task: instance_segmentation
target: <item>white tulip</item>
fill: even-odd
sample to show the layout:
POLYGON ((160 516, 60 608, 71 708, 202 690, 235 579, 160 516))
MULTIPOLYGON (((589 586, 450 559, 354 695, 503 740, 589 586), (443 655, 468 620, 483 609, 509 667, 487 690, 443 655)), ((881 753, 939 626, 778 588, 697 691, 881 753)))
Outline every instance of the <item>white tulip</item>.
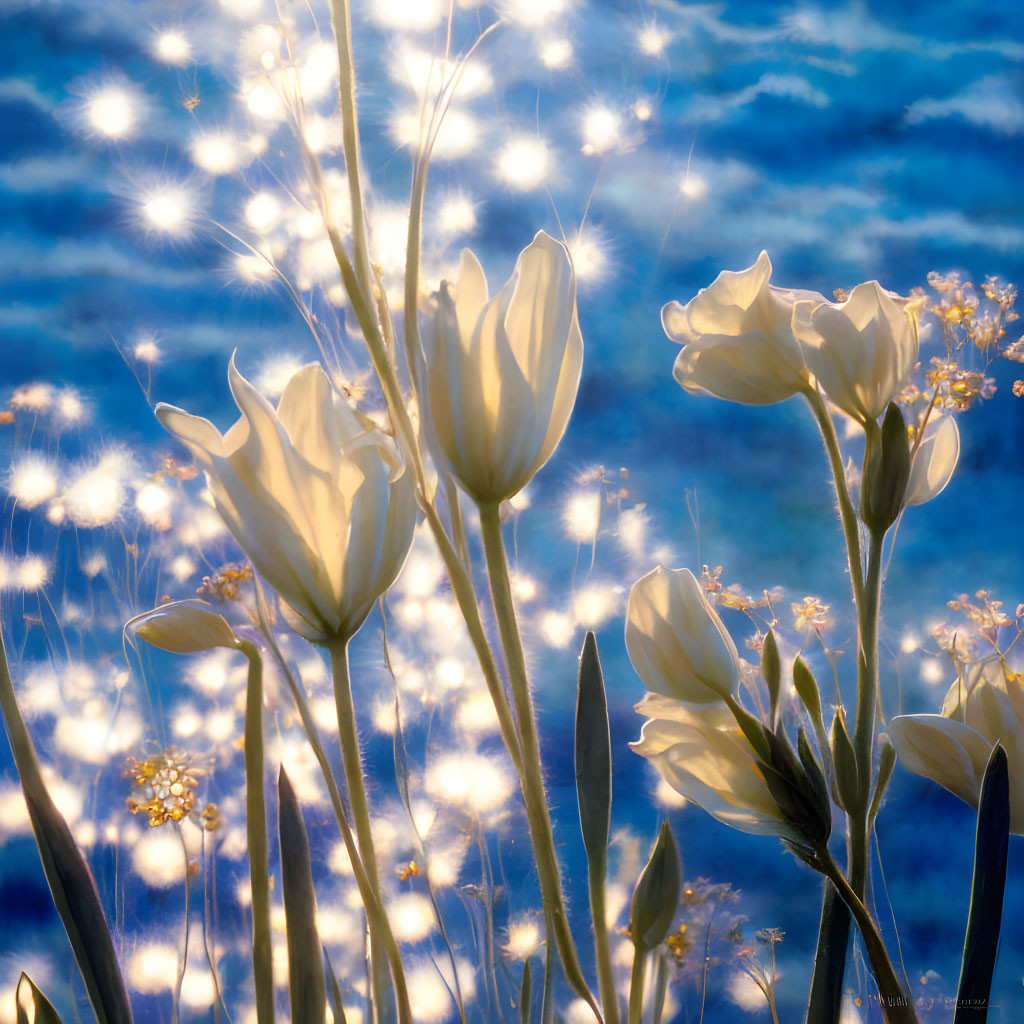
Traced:
POLYGON ((955 418, 950 414, 930 420, 925 429, 922 441, 912 462, 906 495, 906 505, 919 505, 935 497, 945 488, 952 476, 960 454, 960 437, 955 418))
POLYGON ((834 404, 863 425, 875 421, 899 392, 916 362, 918 354, 918 333, 915 313, 908 303, 893 296, 873 281, 855 286, 845 302, 839 304, 799 301, 794 305, 792 325, 795 335, 802 344, 807 365, 834 404))
POLYGON ((491 298, 483 270, 473 253, 464 248, 454 295, 446 282, 441 285, 435 314, 425 323, 423 333, 431 418, 439 447, 460 485, 478 502, 501 502, 521 490, 550 457, 562 437, 574 404, 582 366, 583 344, 576 311, 576 281, 566 247, 541 231, 519 257, 512 278, 491 298))
POLYGON ((650 692, 634 707, 638 713, 648 716, 639 741, 629 744, 634 751, 649 760, 672 788, 725 824, 748 833, 774 835, 804 843, 803 837, 784 820, 769 790, 754 753, 730 710, 723 705, 694 705, 650 692))
POLYGON ((1010 783, 1010 832, 1024 835, 1024 709, 1024 675, 1012 672, 998 658, 973 667, 965 683, 958 680, 946 695, 941 715, 910 715, 894 717, 889 724, 890 738, 904 767, 934 781, 973 806, 978 806, 983 778, 994 744, 998 741, 1006 751, 1010 783))
POLYGON ((690 393, 706 392, 726 400, 746 404, 771 404, 785 399, 810 385, 810 378, 801 347, 792 332, 792 308, 797 301, 825 302, 818 292, 782 289, 769 284, 772 268, 767 252, 762 251, 753 266, 740 272, 722 271, 713 283, 684 306, 673 300, 662 309, 662 326, 670 339, 684 346, 675 362, 674 375, 679 384, 690 393))
POLYGON ((625 633, 626 647, 633 666, 649 691, 665 696, 695 703, 715 703, 736 692, 740 677, 739 658, 734 642, 694 576, 688 569, 670 570, 660 566, 632 585, 628 602, 625 633))
POLYGON ((411 544, 416 512, 414 485, 391 438, 354 410, 332 385, 319 363, 300 368, 287 383, 276 410, 237 370, 232 358, 228 373, 229 385, 242 416, 223 436, 209 421, 168 405, 157 405, 156 414, 163 425, 189 448, 205 473, 216 506, 231 533, 259 571, 280 596, 283 615, 298 633, 317 642, 347 640, 357 631, 377 599, 397 577, 411 544))

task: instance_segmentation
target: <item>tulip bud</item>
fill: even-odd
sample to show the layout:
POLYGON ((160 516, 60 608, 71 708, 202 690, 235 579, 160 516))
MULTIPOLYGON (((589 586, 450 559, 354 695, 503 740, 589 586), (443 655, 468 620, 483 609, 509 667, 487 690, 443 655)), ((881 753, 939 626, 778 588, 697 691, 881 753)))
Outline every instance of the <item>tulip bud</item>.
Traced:
POLYGON ((216 612, 210 604, 197 598, 163 604, 128 621, 125 628, 130 629, 149 644, 165 651, 182 654, 195 653, 219 647, 236 648, 238 639, 224 617, 216 612))
POLYGON ((681 873, 679 853, 673 834, 666 819, 662 824, 653 851, 636 884, 630 907, 630 932, 636 951, 646 953, 656 948, 667 935, 678 907, 681 884, 681 873))
POLYGON ((777 716, 781 685, 781 668, 778 649, 773 630, 769 630, 765 637, 762 645, 761 672, 768 688, 770 705, 769 715, 770 723, 774 727, 777 716))
POLYGON ((890 402, 880 430, 871 423, 868 427, 862 478, 860 504, 861 518, 871 531, 879 536, 883 535, 896 519, 902 509, 910 473, 910 459, 905 421, 895 403, 890 402))

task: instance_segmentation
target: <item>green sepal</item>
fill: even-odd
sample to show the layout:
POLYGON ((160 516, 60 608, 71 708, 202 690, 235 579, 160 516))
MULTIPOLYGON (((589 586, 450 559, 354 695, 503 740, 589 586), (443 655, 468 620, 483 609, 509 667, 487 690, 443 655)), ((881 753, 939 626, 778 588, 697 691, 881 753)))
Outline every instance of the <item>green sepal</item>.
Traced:
POLYGON ((278 781, 279 836, 281 856, 282 890, 285 915, 289 971, 289 994, 292 1020, 318 1022, 325 1019, 326 997, 321 945, 316 924, 316 898, 314 889, 307 834, 300 806, 283 766, 280 767, 278 781))
POLYGON ((610 826, 612 772, 610 734, 606 695, 595 635, 587 631, 579 665, 575 726, 575 775, 581 830, 588 861, 598 869, 605 864, 610 826))
POLYGON ((897 754, 891 743, 887 742, 881 748, 879 772, 869 811, 869 825, 873 823, 881 806, 881 802, 897 761, 897 754))
POLYGON ((827 736, 824 724, 820 694, 817 683, 812 673, 803 660, 798 655, 793 664, 793 683, 798 696, 810 716, 816 732, 827 736))
POLYGON ((62 1024, 60 1017, 55 1009, 46 997, 23 971, 16 990, 17 1024, 62 1024), (30 1000, 33 1008, 33 1014, 31 1021, 22 1004, 30 1000), (28 988, 27 998, 23 991, 28 988))
POLYGON ((769 630, 763 641, 761 655, 761 671, 768 689, 770 706, 769 719, 772 728, 776 727, 781 687, 781 666, 777 643, 773 631, 769 630))
POLYGON ((731 696, 725 694, 724 699, 748 743, 757 757, 768 762, 771 758, 771 745, 770 738, 772 734, 758 719, 747 711, 731 696))
POLYGON ((875 535, 882 536, 895 521, 903 507, 910 473, 910 450, 905 421, 898 407, 891 401, 887 407, 880 431, 872 424, 868 425, 862 476, 860 505, 861 519, 875 535))
POLYGON ((839 708, 833 720, 831 744, 838 801, 841 807, 849 813, 855 813, 859 800, 857 759, 845 721, 843 710, 839 708))
POLYGON ((642 955, 657 947, 668 933, 678 907, 681 884, 681 869, 678 849, 667 819, 662 824, 651 855, 636 884, 630 907, 630 932, 635 949, 642 955))
POLYGON ((831 808, 828 787, 822 767, 816 755, 807 738, 805 731, 802 727, 798 732, 797 747, 799 757, 805 772, 805 776, 811 788, 820 813, 826 822, 826 840, 831 833, 831 808))
POLYGON ((803 748, 800 761, 784 735, 767 732, 771 748, 771 755, 768 761, 760 760, 758 764, 770 793, 785 821, 813 848, 826 840, 831 832, 831 811, 823 775, 802 731, 799 737, 803 748), (806 758, 808 763, 801 763, 806 758))
POLYGON ((992 981, 999 942, 1006 874, 1010 815, 1007 754, 998 742, 993 749, 984 775, 979 803, 971 900, 958 988, 954 1024, 983 1024, 986 1020, 992 981))

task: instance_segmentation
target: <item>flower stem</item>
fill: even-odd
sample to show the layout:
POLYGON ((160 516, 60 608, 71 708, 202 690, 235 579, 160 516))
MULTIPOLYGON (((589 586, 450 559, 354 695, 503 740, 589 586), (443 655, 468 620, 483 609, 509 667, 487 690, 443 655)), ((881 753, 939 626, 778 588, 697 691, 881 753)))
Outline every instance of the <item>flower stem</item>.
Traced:
POLYGON ((818 424, 826 449, 833 475, 842 525, 846 543, 854 599, 859 610, 863 589, 863 581, 858 516, 852 502, 846 482, 846 473, 834 425, 822 397, 816 388, 808 388, 804 393, 818 424))
POLYGON ((342 134, 346 174, 349 186, 355 268, 357 278, 365 298, 368 302, 372 293, 372 281, 370 273, 363 197, 360 176, 360 150, 357 111, 355 96, 355 81, 349 0, 331 0, 331 17, 337 48, 339 71, 339 96, 342 119, 342 134))
POLYGON ((858 766, 859 797, 856 817, 865 819, 864 834, 865 858, 868 837, 866 822, 871 790, 873 750, 878 684, 878 637, 883 541, 884 535, 872 532, 869 546, 867 576, 865 581, 864 598, 859 616, 857 713, 853 740, 858 766))
POLYGON ((252 954, 257 1018, 258 1024, 274 1024, 274 1000, 270 918, 269 869, 264 788, 264 771, 262 717, 263 692, 262 681, 262 659, 256 646, 246 641, 239 641, 238 648, 249 661, 244 732, 244 754, 246 778, 246 819, 251 891, 253 946, 252 954))
POLYGON ((838 1024, 841 1015, 843 986, 851 920, 849 909, 839 895, 834 885, 826 880, 812 980, 805 1017, 805 1024, 838 1024))
POLYGON ((876 925, 862 899, 856 894, 827 849, 823 848, 819 853, 823 872, 835 887, 854 917, 862 936, 870 965, 879 989, 879 998, 885 1024, 917 1024, 917 1018, 911 998, 900 983, 876 925))
POLYGON ((646 954, 639 949, 635 948, 631 971, 628 1014, 628 1024, 641 1024, 643 1003, 644 977, 644 970, 646 958, 646 954))
POLYGON ((550 817, 545 795, 538 739, 524 655, 511 593, 506 555, 497 503, 483 503, 479 505, 482 538, 494 610, 504 651, 518 724, 522 755, 522 787, 544 907, 550 923, 567 978, 573 990, 591 1006, 599 1020, 603 1020, 596 1000, 583 977, 564 905, 550 817))
MULTIPOLYGON (((380 890, 378 870, 363 775, 360 750, 348 663, 348 640, 339 638, 329 645, 342 759, 360 856, 367 876, 367 880, 379 906, 383 908, 380 890)), ((373 997, 377 1021, 391 1020, 395 994, 389 986, 387 969, 378 937, 371 930, 370 945, 373 997)))
POLYGON ((595 956, 598 975, 599 991, 606 1024, 619 1024, 618 996, 615 987, 610 954, 605 902, 605 863, 603 857, 599 863, 592 863, 588 858, 588 871, 591 914, 594 930, 595 956))
POLYGON ((284 660, 272 634, 261 620, 260 627, 286 679, 300 716, 304 732, 318 762, 330 797, 337 825, 350 860, 370 932, 384 949, 393 977, 400 1024, 412 1024, 411 1010, 401 953, 383 908, 363 866, 356 842, 346 817, 339 789, 306 698, 284 660))

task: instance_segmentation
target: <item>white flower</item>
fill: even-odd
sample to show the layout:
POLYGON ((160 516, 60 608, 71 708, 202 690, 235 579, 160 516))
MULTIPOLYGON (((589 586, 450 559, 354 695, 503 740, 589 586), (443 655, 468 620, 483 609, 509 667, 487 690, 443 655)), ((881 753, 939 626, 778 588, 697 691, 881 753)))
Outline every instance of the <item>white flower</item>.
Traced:
POLYGON ((463 249, 454 297, 446 282, 441 287, 434 316, 425 324, 424 337, 431 418, 440 448, 461 486, 477 501, 495 502, 513 497, 550 458, 564 432, 576 398, 582 364, 583 344, 577 318, 575 277, 565 246, 541 231, 520 255, 513 275, 491 299, 483 271, 473 252, 463 249))
POLYGON ((793 331, 803 346, 807 365, 834 404, 863 425, 875 421, 898 392, 915 364, 918 354, 918 333, 915 313, 910 304, 888 293, 875 280, 855 286, 845 302, 839 304, 798 301, 793 310, 793 331))
POLYGON ((792 309, 797 301, 825 302, 824 297, 816 292, 782 289, 769 284, 772 268, 767 252, 762 251, 753 266, 740 272, 722 271, 713 283, 684 306, 673 300, 662 309, 662 325, 669 338, 684 346, 675 362, 674 375, 679 384, 690 393, 707 392, 725 400, 748 404, 771 404, 785 399, 811 384, 802 350, 792 332, 792 309))
POLYGON ((916 505, 929 501, 943 490, 951 478, 957 463, 960 451, 960 437, 955 418, 951 415, 944 415, 930 420, 925 429, 922 441, 912 463, 906 494, 906 505, 916 505))
POLYGON ((392 439, 355 411, 335 389, 318 363, 300 368, 287 383, 276 410, 237 370, 232 358, 228 373, 229 385, 242 416, 223 436, 209 421, 161 403, 155 411, 162 424, 190 449, 206 476, 216 507, 236 540, 282 600, 282 613, 298 633, 317 642, 351 638, 365 619, 376 600, 395 580, 410 547, 416 512, 414 486, 392 439))
POLYGON ((748 833, 774 835, 804 843, 804 838, 784 820, 769 790, 754 753, 730 710, 723 705, 695 705, 649 692, 634 708, 638 713, 648 716, 639 741, 629 744, 634 751, 649 760, 672 788, 725 824, 748 833))
POLYGON ((632 585, 628 602, 625 635, 627 651, 635 670, 649 691, 665 696, 696 703, 719 702, 723 695, 734 695, 739 682, 739 658, 734 642, 694 576, 688 569, 670 570, 660 566, 632 585))
POLYGON ((894 717, 889 724, 890 738, 904 767, 935 782, 977 808, 983 778, 994 744, 999 741, 1007 753, 1010 784, 1010 832, 1024 835, 1024 675, 1013 673, 997 658, 973 667, 965 683, 958 680, 947 693, 941 715, 910 715, 894 717))

